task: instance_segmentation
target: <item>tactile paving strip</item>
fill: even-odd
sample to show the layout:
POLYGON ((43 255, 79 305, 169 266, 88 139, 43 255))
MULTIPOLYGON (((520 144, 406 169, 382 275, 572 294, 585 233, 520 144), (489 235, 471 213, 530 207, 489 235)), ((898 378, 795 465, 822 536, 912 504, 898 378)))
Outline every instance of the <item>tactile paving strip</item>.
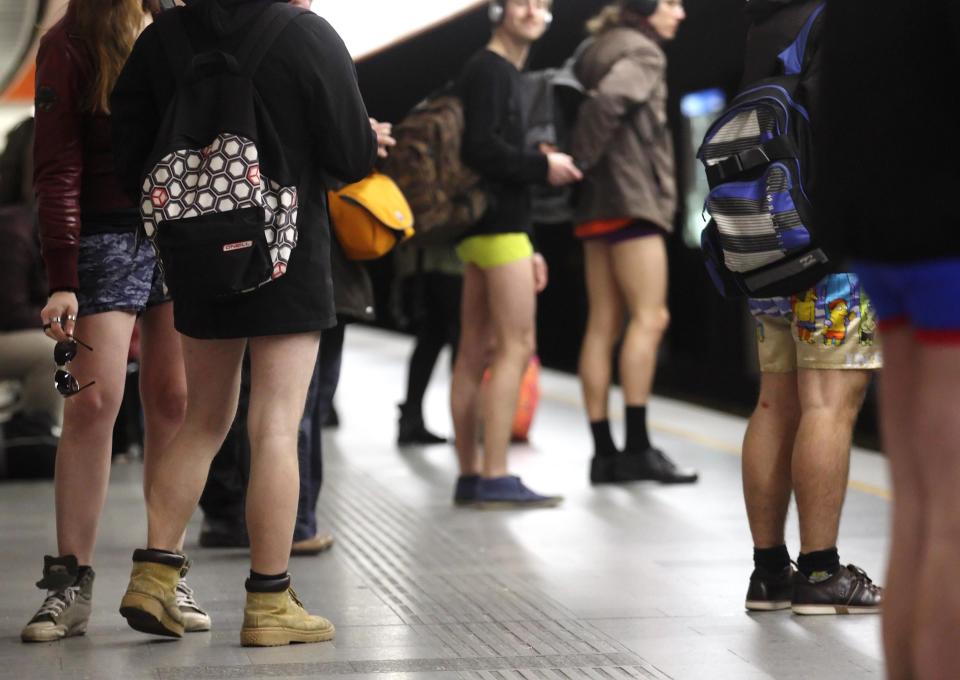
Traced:
POLYGON ((324 489, 323 515, 337 536, 339 556, 361 575, 366 585, 406 624, 426 630, 452 652, 451 658, 434 658, 258 664, 250 666, 201 666, 158 669, 161 680, 269 677, 317 677, 404 673, 415 679, 418 673, 447 673, 461 680, 627 680, 642 679, 669 680, 666 675, 600 631, 579 621, 570 611, 515 575, 500 572, 480 561, 475 551, 440 528, 426 509, 420 510, 404 505, 378 481, 345 468, 336 483, 324 489))

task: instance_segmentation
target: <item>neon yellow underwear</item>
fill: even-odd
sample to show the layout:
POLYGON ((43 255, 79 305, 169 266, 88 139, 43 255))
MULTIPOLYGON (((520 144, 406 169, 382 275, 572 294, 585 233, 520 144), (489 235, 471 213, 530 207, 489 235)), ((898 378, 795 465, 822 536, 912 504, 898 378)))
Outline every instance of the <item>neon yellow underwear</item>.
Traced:
POLYGON ((473 264, 483 269, 487 269, 511 263, 531 257, 534 252, 532 244, 527 234, 522 232, 468 237, 456 247, 457 254, 464 263, 473 264))

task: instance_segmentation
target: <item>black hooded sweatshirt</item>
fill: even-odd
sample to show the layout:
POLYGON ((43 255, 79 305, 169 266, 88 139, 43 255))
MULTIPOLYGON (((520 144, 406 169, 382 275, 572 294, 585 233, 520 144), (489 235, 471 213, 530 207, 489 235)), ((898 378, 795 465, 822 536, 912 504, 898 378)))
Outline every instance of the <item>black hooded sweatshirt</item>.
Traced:
POLYGON ((827 6, 824 39, 824 139, 830 141, 818 147, 825 191, 825 218, 835 220, 835 250, 858 259, 891 263, 960 258, 960 213, 956 204, 960 186, 960 90, 957 86, 957 74, 960 69, 960 4, 955 0, 831 0, 827 6))
MULTIPOLYGON (((267 106, 287 161, 298 176, 310 178, 300 190, 299 240, 285 275, 255 292, 215 304, 176 300, 174 320, 179 331, 198 338, 227 338, 317 331, 335 324, 325 174, 345 182, 359 181, 372 170, 378 146, 357 84, 354 64, 340 37, 326 21, 309 11, 293 20, 274 43, 254 75, 254 84, 267 106)), ((150 26, 141 34, 112 94, 113 138, 118 175, 125 190, 139 203, 139 185, 164 112, 175 92, 175 76, 155 26, 150 26)), ((195 0, 186 7, 168 11, 180 13, 195 54, 211 47, 234 53, 272 0, 195 0)), ((173 18, 162 15, 157 21, 173 18)))

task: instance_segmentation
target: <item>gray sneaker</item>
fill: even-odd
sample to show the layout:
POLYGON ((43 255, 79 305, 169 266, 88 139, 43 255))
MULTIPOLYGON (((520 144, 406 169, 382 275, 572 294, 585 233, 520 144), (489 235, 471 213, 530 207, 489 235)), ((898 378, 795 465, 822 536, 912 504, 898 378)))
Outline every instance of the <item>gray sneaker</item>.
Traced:
POLYGON ((75 556, 56 558, 47 556, 45 559, 44 578, 36 585, 47 590, 47 596, 43 604, 21 633, 21 641, 26 642, 47 642, 85 634, 91 613, 93 585, 95 574, 91 568, 80 575, 75 556))
POLYGON ((196 601, 193 591, 182 577, 176 589, 176 601, 183 616, 184 628, 185 632, 205 632, 211 629, 211 619, 207 612, 200 607, 196 601))
POLYGON ((176 601, 183 618, 184 632, 205 632, 211 630, 211 619, 207 612, 201 608, 195 599, 194 591, 186 582, 186 577, 191 565, 190 559, 186 558, 180 574, 180 579, 175 591, 176 601))

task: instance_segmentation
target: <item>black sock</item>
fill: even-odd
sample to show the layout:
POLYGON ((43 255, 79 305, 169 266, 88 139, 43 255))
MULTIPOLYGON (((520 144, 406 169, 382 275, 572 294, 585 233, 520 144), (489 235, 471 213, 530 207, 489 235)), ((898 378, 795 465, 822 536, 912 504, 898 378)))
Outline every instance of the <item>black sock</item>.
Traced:
POLYGON ((809 580, 822 581, 836 573, 840 568, 840 561, 837 547, 805 554, 801 553, 798 557, 798 567, 800 572, 809 580))
POLYGON ((787 549, 785 545, 781 545, 770 548, 762 549, 754 548, 754 563, 757 568, 760 568, 770 573, 779 573, 785 569, 790 563, 790 557, 787 549))
POLYGON ((277 575, 264 575, 251 570, 250 576, 245 583, 245 587, 248 593, 281 593, 287 590, 290 586, 291 580, 289 574, 285 572, 277 575))
POLYGON ((609 422, 608 418, 603 420, 593 421, 590 424, 591 433, 593 438, 595 454, 600 457, 611 456, 617 454, 617 449, 613 441, 609 422))
POLYGON ((647 406, 632 406, 628 405, 625 409, 626 421, 626 445, 625 450, 631 452, 643 452, 651 447, 647 430, 646 414, 647 406))
POLYGON ((75 585, 78 585, 88 573, 92 572, 92 567, 88 565, 82 565, 78 567, 78 573, 75 581, 75 585))

